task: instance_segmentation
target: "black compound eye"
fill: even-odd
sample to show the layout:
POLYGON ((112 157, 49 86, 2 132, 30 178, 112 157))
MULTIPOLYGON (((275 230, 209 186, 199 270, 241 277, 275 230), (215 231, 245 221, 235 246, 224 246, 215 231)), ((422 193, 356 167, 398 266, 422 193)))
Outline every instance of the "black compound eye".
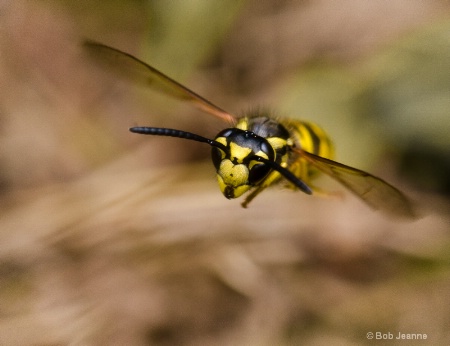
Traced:
POLYGON ((260 150, 266 154, 267 154, 268 158, 270 161, 274 160, 274 150, 272 146, 266 141, 263 141, 260 146, 260 150))
POLYGON ((235 133, 236 131, 236 129, 234 128, 228 128, 223 130, 217 134, 216 138, 220 137, 224 137, 226 138, 235 133))
POLYGON ((216 147, 212 147, 211 154, 212 160, 214 165, 216 169, 219 169, 221 163, 223 159, 223 151, 216 147))
POLYGON ((253 184, 259 182, 269 174, 271 170, 271 167, 266 164, 262 163, 257 163, 250 169, 249 173, 249 177, 248 179, 250 184, 253 184))

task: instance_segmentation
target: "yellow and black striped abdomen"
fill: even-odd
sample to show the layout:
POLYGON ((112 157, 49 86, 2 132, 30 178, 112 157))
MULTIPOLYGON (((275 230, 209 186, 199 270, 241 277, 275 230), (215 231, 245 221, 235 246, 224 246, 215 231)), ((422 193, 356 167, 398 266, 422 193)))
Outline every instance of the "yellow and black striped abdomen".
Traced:
MULTIPOLYGON (((300 148, 303 150, 328 159, 334 159, 334 147, 331 140, 325 131, 320 127, 314 123, 290 119, 285 121, 281 121, 281 124, 287 128, 290 134, 295 147, 300 148)), ((293 154, 289 163, 289 169, 297 176, 307 182, 316 175, 319 171, 308 163, 308 162, 295 154, 293 154)))
POLYGON ((334 150, 332 142, 326 132, 320 127, 314 123, 294 120, 290 120, 286 122, 280 122, 288 129, 295 144, 295 145, 306 151, 325 158, 333 159, 334 155, 334 150))

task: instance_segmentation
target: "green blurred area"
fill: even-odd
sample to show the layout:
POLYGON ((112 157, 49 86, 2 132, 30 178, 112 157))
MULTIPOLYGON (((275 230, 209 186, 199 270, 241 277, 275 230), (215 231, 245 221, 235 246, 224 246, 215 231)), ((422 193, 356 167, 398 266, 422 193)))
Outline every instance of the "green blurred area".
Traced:
POLYGON ((351 345, 384 341, 366 339, 367 332, 426 333, 430 344, 449 344, 449 264, 449 191, 450 9, 447 1, 419 2, 393 2, 263 0, 91 1, 18 1, 0 4, 0 344, 244 345, 338 344, 351 345), (238 117, 255 107, 266 107, 276 115, 313 121, 323 127, 335 142, 338 161, 378 174, 414 197, 422 218, 413 222, 396 222, 374 213, 356 198, 334 199, 315 198, 273 188, 260 195, 248 209, 241 209, 238 201, 225 200, 216 185, 208 147, 171 138, 151 138, 130 134, 128 128, 135 125, 164 126, 214 137, 225 125, 180 102, 133 84, 89 61, 80 46, 84 39, 92 39, 133 54, 238 117))
POLYGON ((311 114, 316 121, 329 127, 334 135, 339 152, 344 153, 350 162, 360 162, 365 168, 375 161, 380 163, 387 154, 393 155, 402 164, 402 174, 419 187, 449 194, 449 162, 450 96, 450 21, 441 21, 422 27, 402 36, 351 67, 338 64, 317 63, 304 67, 283 87, 281 104, 290 109, 301 109, 306 114, 311 114))

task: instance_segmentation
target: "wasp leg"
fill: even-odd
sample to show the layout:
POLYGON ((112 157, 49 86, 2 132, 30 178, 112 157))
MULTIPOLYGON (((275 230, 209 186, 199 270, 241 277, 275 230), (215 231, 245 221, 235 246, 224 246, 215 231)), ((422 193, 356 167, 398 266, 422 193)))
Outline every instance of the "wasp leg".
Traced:
POLYGON ((243 208, 247 208, 248 204, 260 193, 266 188, 261 186, 252 191, 245 199, 241 204, 243 208))

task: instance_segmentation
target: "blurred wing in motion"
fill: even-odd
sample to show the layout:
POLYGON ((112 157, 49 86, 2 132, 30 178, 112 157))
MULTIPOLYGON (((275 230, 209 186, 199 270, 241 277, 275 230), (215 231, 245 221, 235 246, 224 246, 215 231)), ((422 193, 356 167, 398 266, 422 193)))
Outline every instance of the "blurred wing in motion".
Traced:
POLYGON ((128 78, 145 85, 152 89, 181 100, 190 102, 203 111, 217 117, 230 124, 235 124, 236 118, 227 112, 216 106, 204 98, 147 64, 129 54, 108 46, 88 40, 83 43, 84 50, 96 61, 106 67, 128 78))
POLYGON ((312 165, 322 172, 332 177, 346 187, 361 199, 373 209, 382 211, 393 216, 405 218, 416 218, 411 201, 401 192, 396 188, 383 180, 366 172, 310 153, 300 149, 294 149, 298 154, 312 165))

